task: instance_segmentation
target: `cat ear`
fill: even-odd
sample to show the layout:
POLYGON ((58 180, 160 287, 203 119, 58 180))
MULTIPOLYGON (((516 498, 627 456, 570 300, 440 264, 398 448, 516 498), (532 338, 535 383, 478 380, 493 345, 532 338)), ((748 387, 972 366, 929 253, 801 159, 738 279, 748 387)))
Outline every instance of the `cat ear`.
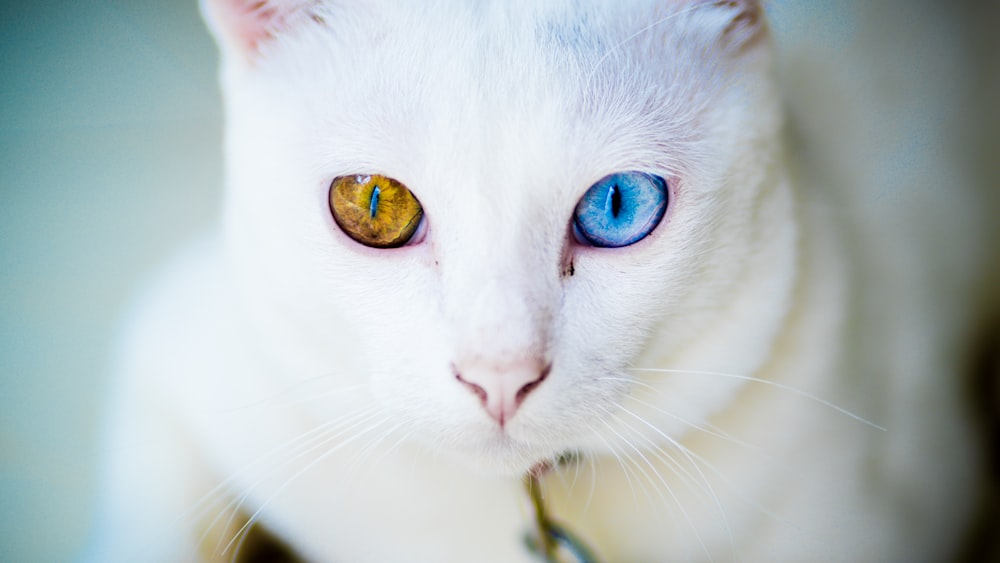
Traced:
POLYGON ((703 13, 707 24, 711 26, 716 34, 718 40, 725 46, 739 52, 749 49, 760 43, 768 35, 764 8, 762 0, 695 0, 693 8, 703 13))
POLYGON ((238 56, 250 61, 259 53, 263 44, 304 21, 312 20, 318 22, 323 22, 316 10, 318 3, 314 0, 200 0, 203 15, 225 56, 238 56))

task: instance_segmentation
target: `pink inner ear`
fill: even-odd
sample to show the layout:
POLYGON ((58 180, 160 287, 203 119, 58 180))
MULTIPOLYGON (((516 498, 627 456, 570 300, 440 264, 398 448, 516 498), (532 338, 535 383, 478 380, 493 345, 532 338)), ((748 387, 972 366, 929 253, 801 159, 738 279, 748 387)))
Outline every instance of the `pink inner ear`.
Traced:
POLYGON ((239 49, 246 53, 256 52, 260 43, 282 28, 287 21, 289 12, 293 11, 295 2, 270 2, 266 0, 217 0, 216 13, 221 27, 239 49))

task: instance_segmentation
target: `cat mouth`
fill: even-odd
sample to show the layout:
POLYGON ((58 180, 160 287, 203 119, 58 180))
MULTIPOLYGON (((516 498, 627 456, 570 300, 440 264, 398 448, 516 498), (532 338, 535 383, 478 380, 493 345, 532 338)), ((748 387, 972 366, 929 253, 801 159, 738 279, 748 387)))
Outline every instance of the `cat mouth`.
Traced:
POLYGON ((575 452, 555 452, 543 446, 522 442, 505 433, 499 433, 485 443, 469 444, 453 452, 477 469, 492 474, 544 476, 557 468, 579 459, 583 455, 575 452))
POLYGON ((494 455, 488 462, 494 471, 538 479, 542 478, 549 474, 562 468, 572 466, 582 462, 584 454, 576 450, 565 450, 559 453, 517 450, 519 451, 507 451, 506 454, 494 455))

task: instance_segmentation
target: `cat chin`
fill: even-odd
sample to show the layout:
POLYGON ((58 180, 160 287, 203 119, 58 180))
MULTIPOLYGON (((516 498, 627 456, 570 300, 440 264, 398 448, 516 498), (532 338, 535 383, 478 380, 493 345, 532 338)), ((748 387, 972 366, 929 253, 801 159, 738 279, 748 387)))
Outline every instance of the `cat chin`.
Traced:
POLYGON ((457 446, 442 449, 438 443, 435 453, 443 454, 474 473, 487 476, 518 477, 558 464, 561 460, 576 457, 567 454, 563 451, 554 451, 531 447, 507 438, 500 438, 484 444, 457 446))
POLYGON ((539 473, 542 468, 548 468, 554 465, 559 456, 537 457, 520 456, 516 457, 491 455, 485 456, 468 456, 459 454, 454 456, 458 461, 472 473, 479 475, 491 477, 503 477, 520 478, 533 473, 539 473))

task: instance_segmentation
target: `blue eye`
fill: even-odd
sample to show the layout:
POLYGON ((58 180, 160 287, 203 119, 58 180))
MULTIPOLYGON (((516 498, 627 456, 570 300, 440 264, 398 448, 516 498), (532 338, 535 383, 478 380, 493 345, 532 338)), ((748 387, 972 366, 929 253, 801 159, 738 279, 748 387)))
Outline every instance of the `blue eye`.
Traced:
POLYGON ((669 199, 666 181, 661 177, 641 172, 630 171, 615 173, 601 179, 587 191, 576 206, 573 222, 575 231, 580 242, 597 247, 615 248, 630 245, 646 237, 659 223, 665 214, 669 199))

